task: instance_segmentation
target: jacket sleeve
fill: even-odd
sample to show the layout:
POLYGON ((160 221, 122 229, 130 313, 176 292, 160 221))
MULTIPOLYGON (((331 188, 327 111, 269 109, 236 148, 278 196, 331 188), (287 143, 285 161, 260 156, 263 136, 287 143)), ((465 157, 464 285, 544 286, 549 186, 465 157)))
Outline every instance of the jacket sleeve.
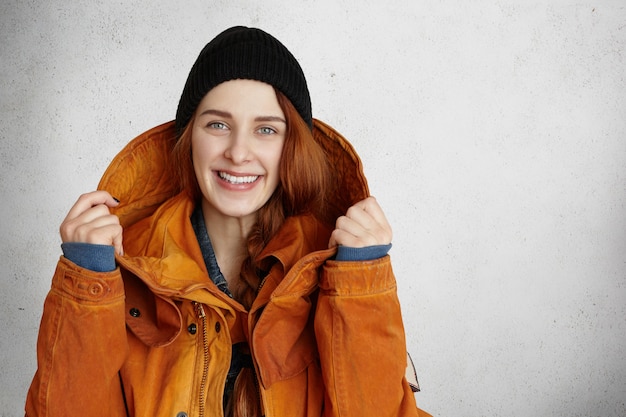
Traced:
POLYGON ((320 291, 315 319, 315 332, 317 340, 323 377, 326 388, 325 416, 402 416, 413 417, 429 415, 416 407, 414 395, 405 377, 407 363, 406 344, 399 302, 389 256, 377 260, 360 262, 348 262, 326 261, 320 277, 320 291))
POLYGON ((79 267, 62 257, 58 263, 51 287, 46 299, 37 342, 37 354, 38 368, 31 384, 26 401, 26 415, 31 417, 80 415, 97 416, 110 416, 125 415, 123 399, 118 372, 128 352, 125 325, 124 285, 119 270, 106 273, 90 271, 79 267))

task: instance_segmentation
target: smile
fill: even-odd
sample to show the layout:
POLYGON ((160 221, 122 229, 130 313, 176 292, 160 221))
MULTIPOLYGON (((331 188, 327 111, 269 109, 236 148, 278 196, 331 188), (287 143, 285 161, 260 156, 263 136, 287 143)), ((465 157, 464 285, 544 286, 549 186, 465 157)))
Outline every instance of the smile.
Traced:
POLYGON ((221 179, 226 181, 232 184, 247 184, 255 182, 259 177, 260 176, 236 176, 223 172, 218 172, 218 175, 221 179))

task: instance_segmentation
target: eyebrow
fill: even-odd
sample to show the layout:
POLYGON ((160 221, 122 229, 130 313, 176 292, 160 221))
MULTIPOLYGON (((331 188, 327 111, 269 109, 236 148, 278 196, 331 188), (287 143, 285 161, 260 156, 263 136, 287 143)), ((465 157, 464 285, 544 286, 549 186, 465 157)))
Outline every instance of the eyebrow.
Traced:
MULTIPOLYGON (((232 114, 228 112, 223 111, 214 109, 207 109, 200 114, 200 116, 209 115, 213 115, 224 118, 231 119, 233 118, 232 114)), ((254 120, 258 122, 281 122, 286 124, 286 120, 284 118, 277 116, 257 116, 254 120)))
POLYGON ((262 122, 281 122, 285 124, 286 124, 286 122, 283 118, 276 116, 260 116, 256 118, 255 117, 255 121, 262 122))

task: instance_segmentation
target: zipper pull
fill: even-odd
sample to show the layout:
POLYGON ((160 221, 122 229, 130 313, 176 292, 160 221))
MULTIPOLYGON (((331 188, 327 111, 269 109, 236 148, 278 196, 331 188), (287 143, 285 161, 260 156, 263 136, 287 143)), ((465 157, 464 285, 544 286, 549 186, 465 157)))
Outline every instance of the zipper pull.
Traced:
POLYGON ((194 301, 193 303, 196 308, 197 313, 199 318, 203 318, 202 319, 206 317, 204 309, 202 304, 194 301))

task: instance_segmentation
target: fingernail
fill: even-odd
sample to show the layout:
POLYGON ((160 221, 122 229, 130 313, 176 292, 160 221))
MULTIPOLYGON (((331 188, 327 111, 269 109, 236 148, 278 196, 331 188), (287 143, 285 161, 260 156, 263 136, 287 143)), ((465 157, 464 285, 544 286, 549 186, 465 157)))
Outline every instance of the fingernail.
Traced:
POLYGON ((120 203, 120 200, 115 197, 111 197, 118 203, 120 203))

